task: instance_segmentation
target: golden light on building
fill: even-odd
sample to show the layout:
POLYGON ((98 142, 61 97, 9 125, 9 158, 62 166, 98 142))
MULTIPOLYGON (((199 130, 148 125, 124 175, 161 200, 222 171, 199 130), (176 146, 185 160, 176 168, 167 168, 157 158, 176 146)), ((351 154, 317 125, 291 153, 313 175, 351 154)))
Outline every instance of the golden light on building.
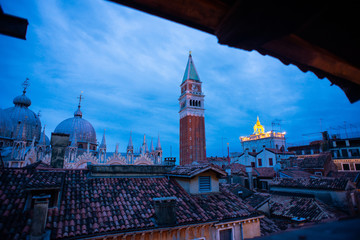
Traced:
POLYGON ((249 136, 244 137, 240 136, 239 138, 241 142, 257 140, 267 138, 273 137, 274 138, 285 138, 285 136, 286 132, 281 132, 283 133, 271 131, 265 132, 265 130, 264 128, 261 124, 259 120, 259 117, 257 117, 257 121, 253 128, 254 128, 254 133, 249 136))

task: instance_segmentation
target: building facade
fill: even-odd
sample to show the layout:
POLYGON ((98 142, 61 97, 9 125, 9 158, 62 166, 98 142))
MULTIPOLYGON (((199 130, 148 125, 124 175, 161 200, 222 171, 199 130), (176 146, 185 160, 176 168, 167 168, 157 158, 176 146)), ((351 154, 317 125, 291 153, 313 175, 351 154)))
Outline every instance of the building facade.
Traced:
POLYGON ((179 98, 180 110, 179 112, 180 116, 180 165, 190 164, 193 162, 200 162, 206 160, 206 144, 205 133, 204 102, 204 95, 202 91, 202 83, 195 68, 191 53, 190 52, 182 82, 180 86, 181 90, 181 94, 179 98))
POLYGON ((332 155, 333 161, 336 165, 338 170, 341 171, 360 171, 360 138, 352 138, 342 139, 332 138, 330 141, 330 151, 332 155))

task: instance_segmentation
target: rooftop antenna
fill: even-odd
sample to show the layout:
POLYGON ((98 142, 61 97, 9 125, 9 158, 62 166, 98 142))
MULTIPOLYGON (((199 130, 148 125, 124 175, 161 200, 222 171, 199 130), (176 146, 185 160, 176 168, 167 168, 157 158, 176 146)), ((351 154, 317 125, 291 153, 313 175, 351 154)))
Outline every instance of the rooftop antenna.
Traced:
POLYGON ((322 132, 322 118, 318 119, 320 120, 320 132, 322 132))
POLYGON ((347 127, 346 125, 346 121, 344 121, 344 126, 346 138, 348 138, 347 127))
POLYGON ((222 144, 221 142, 222 150, 222 156, 224 157, 225 156, 224 153, 224 139, 226 139, 228 138, 224 138, 222 135, 222 144))
POLYGON ((281 121, 283 120, 279 119, 276 119, 272 121, 272 133, 274 130, 275 126, 279 126, 279 130, 281 133, 281 121))

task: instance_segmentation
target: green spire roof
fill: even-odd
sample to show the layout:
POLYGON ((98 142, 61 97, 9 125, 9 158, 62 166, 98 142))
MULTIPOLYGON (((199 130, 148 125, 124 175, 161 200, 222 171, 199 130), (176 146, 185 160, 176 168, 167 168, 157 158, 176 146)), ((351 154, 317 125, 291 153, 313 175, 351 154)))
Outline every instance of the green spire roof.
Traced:
POLYGON ((183 79, 182 83, 189 79, 197 81, 200 81, 200 79, 197 72, 192 58, 191 53, 189 53, 189 56, 185 71, 183 78, 183 79))

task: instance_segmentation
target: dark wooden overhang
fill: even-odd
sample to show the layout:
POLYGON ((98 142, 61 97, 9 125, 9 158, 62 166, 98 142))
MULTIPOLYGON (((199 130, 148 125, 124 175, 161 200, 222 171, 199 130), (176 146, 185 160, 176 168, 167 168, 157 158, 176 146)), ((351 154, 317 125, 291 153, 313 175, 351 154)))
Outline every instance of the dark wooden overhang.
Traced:
POLYGON ((276 0, 272 1, 266 0, 188 0, 108 0, 118 3, 155 15, 168 19, 217 36, 219 43, 249 51, 255 50, 264 55, 269 55, 278 59, 286 65, 291 64, 295 65, 304 72, 311 71, 321 79, 326 77, 334 84, 338 85, 345 93, 351 103, 358 101, 360 97, 360 65, 359 28, 360 20, 356 1, 290 1, 276 0))
POLYGON ((2 34, 26 40, 26 35, 28 23, 27 19, 22 18, 14 16, 7 14, 4 13, 1 6, 0 7, 0 34, 2 34))

